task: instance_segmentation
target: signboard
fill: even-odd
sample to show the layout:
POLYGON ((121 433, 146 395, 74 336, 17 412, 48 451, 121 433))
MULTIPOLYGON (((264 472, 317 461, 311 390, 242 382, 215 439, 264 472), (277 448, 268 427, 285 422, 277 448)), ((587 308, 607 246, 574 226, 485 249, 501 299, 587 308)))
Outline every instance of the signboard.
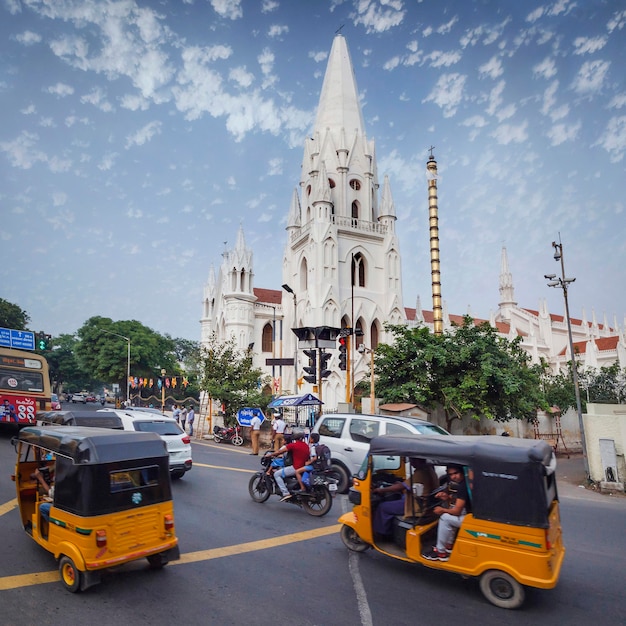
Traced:
POLYGON ((37 410, 35 398, 31 397, 16 395, 6 396, 0 395, 0 421, 4 422, 24 424, 32 424, 36 423, 36 416, 37 410), (4 401, 8 401, 6 405, 4 401))
POLYGON ((323 404, 317 397, 312 394, 307 394, 301 395, 282 396, 275 399, 269 404, 269 408, 276 408, 294 406, 315 406, 323 404))
POLYGON ((260 408, 243 408, 238 410, 237 415, 237 421, 240 426, 250 427, 252 418, 256 415, 261 420, 261 424, 266 419, 265 416, 260 408))
POLYGON ((35 348, 34 332, 3 328, 0 328, 0 347, 4 347, 25 350, 34 350, 35 348))

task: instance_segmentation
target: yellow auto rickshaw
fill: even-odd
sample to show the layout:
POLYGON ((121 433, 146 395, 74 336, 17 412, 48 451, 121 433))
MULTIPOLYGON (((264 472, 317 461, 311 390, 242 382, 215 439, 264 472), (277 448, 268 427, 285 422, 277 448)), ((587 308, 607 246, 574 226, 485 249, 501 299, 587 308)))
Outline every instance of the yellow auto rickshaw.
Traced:
POLYGON ((14 477, 22 526, 28 535, 58 559, 61 581, 68 591, 77 592, 99 583, 101 570, 145 557, 152 568, 162 568, 168 561, 180 558, 175 528, 169 469, 169 457, 163 441, 157 434, 68 426, 24 427, 13 441, 18 455, 14 477))
POLYGON ((553 450, 545 441, 489 436, 393 436, 372 438, 369 453, 354 480, 349 496, 354 510, 340 517, 342 541, 351 550, 360 552, 372 548, 390 557, 479 579, 481 592, 495 606, 512 609, 521 606, 525 597, 524 587, 553 588, 557 584, 564 555, 555 469, 556 462, 553 450), (432 514, 436 503, 441 503, 433 492, 422 493, 411 484, 410 459, 421 459, 434 467, 462 466, 469 501, 456 536, 442 560, 433 560, 428 551, 436 542, 440 516, 432 514), (416 499, 415 515, 400 514, 392 518, 392 535, 377 536, 371 526, 378 508, 384 500, 372 490, 382 485, 389 485, 396 480, 406 481, 405 498, 416 499))

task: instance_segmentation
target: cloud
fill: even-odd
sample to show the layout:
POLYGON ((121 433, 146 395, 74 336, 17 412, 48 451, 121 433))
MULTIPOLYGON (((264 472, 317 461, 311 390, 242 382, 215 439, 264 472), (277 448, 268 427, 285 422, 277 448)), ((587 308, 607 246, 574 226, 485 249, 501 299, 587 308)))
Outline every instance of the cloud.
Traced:
POLYGON ((547 135, 551 142, 551 146, 557 146, 567 141, 573 141, 577 137, 581 127, 581 123, 579 122, 575 124, 569 125, 562 123, 554 125, 547 133, 547 135))
POLYGON ((36 145, 39 139, 37 134, 26 131, 23 131, 16 139, 6 142, 0 142, 0 150, 6 154, 12 166, 21 169, 29 169, 35 164, 39 162, 47 162, 47 157, 44 152, 38 149, 36 145))
POLYGON ((446 118, 455 115, 458 107, 463 99, 463 93, 466 80, 466 76, 456 73, 442 75, 438 80, 436 85, 426 98, 421 102, 432 102, 443 109, 443 113, 446 118))
POLYGON ((271 25, 268 31, 268 36, 271 38, 278 38, 285 34, 289 32, 289 27, 286 25, 271 25))
POLYGON ((352 15, 355 25, 364 25, 367 34, 384 32, 402 23, 406 13, 403 9, 403 4, 402 0, 381 0, 380 5, 378 0, 358 0, 356 7, 356 14, 352 15))
POLYGON ((254 75, 246 70, 245 66, 241 67, 237 67, 230 70, 229 75, 230 80, 237 83, 241 87, 245 88, 250 87, 254 79, 254 75))
POLYGON ((162 122, 158 121, 152 121, 144 126, 133 134, 126 138, 126 149, 136 145, 142 145, 151 140, 154 135, 161 134, 162 122))
POLYGON ((92 89, 89 93, 80 98, 81 103, 86 104, 91 104, 102 111, 107 113, 113 111, 113 106, 106 100, 106 96, 104 92, 100 87, 97 87, 92 89))
POLYGON ((271 12, 275 10, 279 7, 279 3, 275 0, 263 0, 261 10, 263 13, 267 13, 271 12))
POLYGON ((615 29, 623 29, 626 25, 626 10, 622 10, 624 11, 616 12, 607 24, 607 29, 610 35, 615 29))
POLYGON ((102 171, 108 171, 112 169, 115 163, 115 159, 119 156, 118 153, 112 152, 104 155, 101 160, 97 167, 102 171))
POLYGON ((549 79, 555 76, 557 72, 555 61, 552 58, 548 57, 544 59, 544 60, 532 67, 533 74, 546 79, 549 79))
POLYGON ((237 19, 243 16, 243 12, 241 6, 241 0, 211 0, 211 5, 218 15, 225 18, 233 20, 237 19))
POLYGON ((440 51, 434 51, 424 57, 424 62, 431 60, 430 66, 435 68, 440 67, 448 67, 459 62, 462 57, 461 53, 457 51, 444 52, 440 51))
POLYGON ((611 62, 599 60, 583 62, 573 83, 573 87, 576 92, 582 94, 592 94, 601 90, 611 62))
POLYGON ((35 114, 37 110, 36 109, 35 105, 31 103, 26 107, 20 110, 20 112, 24 115, 31 115, 35 114))
POLYGON ((479 77, 481 78, 485 76, 492 79, 495 79, 502 75, 504 71, 500 60, 497 56, 493 56, 488 62, 478 67, 479 77))
POLYGON ((447 23, 443 24, 436 29, 437 34, 447 34, 451 31, 453 27, 458 21, 458 17, 454 15, 454 17, 450 19, 447 23))
POLYGON ((525 121, 518 125, 503 124, 497 127, 495 131, 491 135, 500 145, 507 145, 511 143, 522 143, 528 139, 527 127, 529 122, 525 121))
POLYGON ((584 37, 579 37, 574 40, 574 55, 590 54, 602 49, 606 44, 608 40, 607 36, 599 36, 594 38, 584 37))
POLYGON ((598 145, 605 149, 609 154, 612 162, 618 162, 623 159, 626 148, 626 116, 616 116, 611 118, 608 122, 604 132, 598 141, 593 145, 598 145))
POLYGON ((53 206, 56 207, 65 205, 67 201, 67 194, 64 192, 53 192, 52 196, 53 202, 53 206))
POLYGON ((281 175, 283 172, 283 159, 278 157, 277 158, 273 158, 269 160, 268 167, 268 176, 281 175))
POLYGON ((328 56, 328 51, 314 52, 313 51, 308 53, 309 58, 312 58, 316 63, 320 63, 325 61, 326 60, 328 56))
POLYGON ((33 45, 42 41, 42 37, 38 34, 27 30, 22 33, 15 36, 16 40, 23 45, 28 46, 33 45))
POLYGON ((44 89, 45 92, 55 95, 59 97, 65 97, 74 94, 74 88, 69 85, 59 82, 54 85, 52 85, 44 89))

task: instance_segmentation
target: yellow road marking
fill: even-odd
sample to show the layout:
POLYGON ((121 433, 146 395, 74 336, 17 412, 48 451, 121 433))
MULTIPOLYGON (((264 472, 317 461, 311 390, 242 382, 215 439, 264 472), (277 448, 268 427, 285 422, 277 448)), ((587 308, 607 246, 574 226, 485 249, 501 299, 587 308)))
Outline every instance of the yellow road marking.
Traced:
POLYGON ((242 469, 222 466, 213 465, 193 462, 193 467, 204 467, 208 468, 225 470, 238 472, 249 473, 256 473, 257 470, 242 469))
MULTIPOLYGON (((339 523, 334 525, 286 535, 278 537, 211 549, 182 554, 179 561, 173 561, 169 566, 179 565, 226 557, 267 549, 301 541, 313 539, 334 534, 338 532, 341 526, 339 523)), ((43 572, 4 577, 0 578, 0 590, 6 590, 59 581, 60 579, 58 571, 43 572)))
POLYGON ((7 513, 12 510, 12 509, 17 507, 17 499, 15 498, 5 503, 0 505, 0 516, 1 516, 7 513))

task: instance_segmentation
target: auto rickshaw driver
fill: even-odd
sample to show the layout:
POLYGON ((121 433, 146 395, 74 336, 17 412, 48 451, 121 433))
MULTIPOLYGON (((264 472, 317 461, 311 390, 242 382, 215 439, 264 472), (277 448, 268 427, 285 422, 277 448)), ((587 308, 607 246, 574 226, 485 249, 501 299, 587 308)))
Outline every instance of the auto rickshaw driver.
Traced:
POLYGON ((433 507, 433 513, 440 517, 437 529, 437 542, 433 548, 422 555, 425 559, 433 561, 448 561, 458 531, 465 516, 471 509, 467 486, 465 481, 463 465, 448 465, 446 470, 448 479, 447 487, 434 496, 444 504, 433 507))

